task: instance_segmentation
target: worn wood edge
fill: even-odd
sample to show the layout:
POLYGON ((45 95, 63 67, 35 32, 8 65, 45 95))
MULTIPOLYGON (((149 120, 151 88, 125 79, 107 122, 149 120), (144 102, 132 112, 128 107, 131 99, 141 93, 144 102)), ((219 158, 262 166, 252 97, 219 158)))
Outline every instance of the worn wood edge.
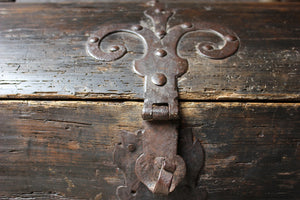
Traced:
MULTIPOLYGON (((63 100, 95 100, 108 101, 119 100, 128 101, 126 100, 135 101, 142 101, 143 98, 138 97, 134 94, 118 94, 114 95, 110 94, 104 94, 82 93, 77 93, 74 95, 59 95, 55 92, 36 92, 36 94, 14 94, 0 95, 0 100, 63 100)), ((228 93, 220 95, 207 95, 209 94, 201 95, 192 93, 188 94, 186 92, 182 93, 179 90, 179 101, 229 101, 249 101, 253 102, 257 101, 258 102, 262 101, 279 102, 300 102, 300 94, 283 94, 285 93, 277 94, 262 94, 256 95, 248 94, 228 93)))
MULTIPOLYGON (((7 100, 3 99, 5 100, 0 100, 0 104, 22 104, 30 106, 37 106, 37 105, 45 107, 45 108, 50 107, 54 107, 58 106, 58 107, 66 105, 67 107, 71 107, 74 105, 91 105, 100 106, 105 105, 109 106, 118 105, 135 106, 139 107, 142 112, 143 102, 139 101, 119 101, 105 100, 101 101, 93 100, 90 101, 86 100, 79 101, 75 100, 61 100, 51 99, 50 101, 41 99, 37 100, 33 99, 29 99, 21 100, 23 99, 13 100, 7 100)), ((211 106, 225 106, 223 107, 241 106, 245 105, 246 106, 250 105, 255 106, 275 107, 284 106, 291 106, 295 107, 300 106, 300 102, 275 102, 277 101, 271 102, 266 101, 260 102, 249 102, 227 101, 221 102, 207 101, 181 101, 179 107, 182 108, 195 107, 196 105, 207 104, 211 106)))

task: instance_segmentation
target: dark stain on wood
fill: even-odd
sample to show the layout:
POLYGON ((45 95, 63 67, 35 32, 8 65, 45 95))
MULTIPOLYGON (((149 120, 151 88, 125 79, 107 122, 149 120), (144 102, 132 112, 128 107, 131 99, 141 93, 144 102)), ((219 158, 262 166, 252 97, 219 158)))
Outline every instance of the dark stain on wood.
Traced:
MULTIPOLYGON (((38 197, 43 195, 49 198, 54 195, 59 199, 69 198, 76 199, 94 199, 100 192, 102 199, 115 199, 115 188, 123 183, 122 174, 118 173, 115 166, 112 162, 112 151, 115 145, 119 140, 121 130, 127 130, 133 132, 141 128, 142 121, 139 117, 143 103, 131 102, 118 103, 106 102, 44 101, 1 101, 0 106, 0 140, 1 151, 0 178, 1 198, 9 197, 14 198, 26 196, 31 192, 38 197)), ((298 176, 299 170, 299 144, 300 103, 294 103, 191 103, 181 103, 182 123, 180 135, 188 131, 193 131, 195 137, 200 139, 205 151, 206 158, 204 170, 199 178, 199 186, 204 188, 208 191, 210 199, 297 199, 299 182, 298 176)))
MULTIPOLYGON (((28 98, 45 99, 49 98, 56 99, 143 99, 143 79, 134 74, 132 70, 132 60, 142 56, 144 49, 141 41, 132 35, 121 34, 108 37, 104 43, 104 47, 114 42, 126 43, 129 52, 125 57, 118 61, 108 63, 97 61, 86 54, 85 49, 85 43, 89 35, 106 23, 139 23, 146 6, 142 3, 70 4, 14 4, 6 3, 1 5, 0 48, 0 97, 8 99, 28 98)), ((197 55, 194 48, 201 36, 205 39, 217 39, 213 36, 205 34, 189 34, 181 41, 178 53, 189 60, 189 71, 179 81, 180 99, 201 100, 247 100, 262 99, 287 100, 291 101, 299 100, 299 24, 298 22, 300 5, 295 3, 253 4, 218 4, 170 3, 168 7, 179 8, 175 18, 170 21, 171 25, 189 21, 193 22, 208 21, 221 24, 233 30, 240 37, 241 45, 236 55, 224 60, 210 60, 197 55)))

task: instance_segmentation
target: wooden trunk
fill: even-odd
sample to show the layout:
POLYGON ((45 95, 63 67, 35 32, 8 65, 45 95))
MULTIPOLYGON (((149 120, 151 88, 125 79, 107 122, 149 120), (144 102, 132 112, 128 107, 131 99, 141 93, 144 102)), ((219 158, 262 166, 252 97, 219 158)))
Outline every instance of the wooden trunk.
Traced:
MULTIPOLYGON (((105 24, 140 23, 144 11, 149 5, 142 3, 90 3, 36 4, 0 3, 0 185, 0 199, 117 199, 115 192, 117 187, 124 184, 124 177, 113 162, 112 153, 115 146, 120 140, 120 134, 123 130, 134 132, 142 128, 141 112, 143 105, 143 79, 135 74, 132 69, 132 61, 141 57, 146 50, 140 39, 132 34, 118 33, 109 36, 103 40, 103 48, 116 41, 125 44, 129 52, 119 60, 107 62, 99 61, 88 55, 85 49, 86 42, 91 33, 100 29, 105 24)), ((274 3, 270 4, 250 3, 188 3, 168 3, 168 8, 176 8, 176 16, 170 19, 170 26, 186 22, 208 22, 220 24, 232 30, 239 37, 240 45, 238 51, 227 59, 215 60, 199 56, 193 48, 202 40, 220 41, 213 34, 194 32, 186 35, 178 44, 179 56, 188 59, 189 70, 178 79, 180 110, 180 135, 192 133, 195 139, 199 139, 205 151, 205 163, 196 186, 208 192, 208 199, 236 200, 299 199, 300 137, 300 72, 299 35, 300 3, 274 3)))

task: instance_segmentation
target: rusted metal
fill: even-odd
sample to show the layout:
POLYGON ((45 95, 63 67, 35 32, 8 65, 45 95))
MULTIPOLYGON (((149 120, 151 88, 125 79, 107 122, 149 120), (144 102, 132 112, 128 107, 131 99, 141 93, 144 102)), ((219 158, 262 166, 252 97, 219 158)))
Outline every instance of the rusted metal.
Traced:
POLYGON ((145 15, 152 21, 154 27, 146 27, 136 24, 121 24, 107 25, 103 26, 89 38, 87 45, 87 52, 92 56, 97 59, 105 61, 110 61, 118 59, 125 55, 127 51, 126 47, 122 44, 115 44, 110 47, 108 52, 103 51, 100 46, 102 39, 111 34, 121 32, 126 32, 134 34, 141 38, 147 49, 146 54, 140 59, 134 61, 133 69, 139 75, 145 78, 144 106, 142 114, 144 120, 156 120, 153 114, 158 105, 163 105, 168 107, 169 115, 163 118, 166 120, 178 119, 178 96, 176 79, 184 74, 188 69, 188 64, 187 60, 179 57, 177 53, 177 45, 182 37, 187 33, 194 31, 199 31, 208 32, 214 34, 222 39, 223 44, 220 48, 218 44, 210 42, 200 42, 196 48, 199 55, 213 59, 220 59, 225 58, 233 54, 237 51, 239 44, 238 37, 231 31, 219 25, 203 22, 199 22, 195 23, 187 22, 177 25, 166 30, 168 19, 177 11, 164 8, 162 4, 156 2, 155 6, 145 11, 145 15), (154 81, 157 74, 162 74, 166 80, 162 83, 154 81))
MULTIPOLYGON (((126 131, 123 131, 121 135, 122 141, 121 143, 117 144, 114 153, 114 160, 118 167, 120 169, 124 172, 125 178, 125 186, 119 186, 117 190, 117 197, 121 200, 139 200, 143 199, 152 200, 180 200, 184 199, 199 200, 206 200, 207 193, 205 189, 197 187, 198 178, 204 163, 204 151, 199 140, 193 140, 193 135, 192 130, 189 128, 180 130, 179 138, 178 153, 183 159, 186 164, 186 175, 179 185, 173 192, 166 196, 153 194, 145 185, 141 183, 134 172, 135 166, 135 159, 142 156, 144 150, 142 145, 143 135, 143 131, 138 131, 134 134, 126 131), (129 150, 133 144, 136 148, 134 151, 129 150)), ((154 164, 157 169, 161 173, 158 177, 158 181, 156 184, 156 190, 161 189, 166 192, 165 186, 168 186, 168 182, 171 172, 176 171, 175 165, 171 162, 166 161, 163 157, 156 157, 154 160, 154 164)))
POLYGON ((124 173, 125 177, 125 186, 119 186, 117 189, 116 193, 119 199, 123 200, 127 200, 132 199, 134 198, 139 187, 141 183, 140 182, 137 178, 135 174, 135 164, 136 160, 138 157, 142 152, 141 138, 142 132, 138 130, 136 134, 125 131, 123 131, 121 135, 122 137, 122 142, 116 145, 113 155, 114 162, 123 173, 124 173))
POLYGON ((151 78, 151 80, 154 84, 158 86, 162 86, 166 84, 167 80, 166 76, 164 74, 160 73, 158 73, 154 74, 151 78))
POLYGON ((135 169, 136 174, 139 180, 145 184, 153 193, 166 194, 172 192, 185 176, 185 164, 182 158, 177 155, 177 143, 178 139, 177 124, 172 121, 154 121, 150 122, 144 121, 143 148, 143 154, 137 159, 135 169))
MULTIPOLYGON (((176 10, 165 9, 164 4, 154 2, 153 6, 144 12, 145 16, 149 18, 153 25, 148 27, 137 24, 119 24, 103 26, 100 30, 91 35, 87 43, 87 52, 92 56, 97 59, 105 61, 110 61, 118 59, 125 55, 127 51, 126 47, 122 44, 114 44, 109 48, 109 52, 103 51, 100 46, 101 42, 107 35, 119 32, 126 32, 134 34, 141 38, 146 48, 146 54, 141 58, 134 61, 133 68, 136 73, 144 78, 145 82, 144 99, 144 106, 142 112, 142 116, 144 120, 144 131, 142 137, 142 153, 135 143, 127 143, 127 150, 131 153, 121 156, 119 152, 125 152, 125 146, 118 146, 115 155, 115 159, 119 167, 125 173, 127 184, 117 189, 117 193, 120 199, 130 199, 136 196, 138 182, 143 183, 153 194, 162 194, 167 195, 175 190, 176 186, 180 184, 186 175, 186 170, 195 172, 194 167, 199 171, 199 163, 194 166, 190 166, 187 162, 193 163, 194 162, 189 155, 184 153, 184 159, 177 154, 178 133, 177 128, 179 114, 177 78, 183 75, 188 69, 188 61, 178 56, 177 50, 177 46, 182 37, 188 32, 197 31, 208 32, 216 35, 222 39, 223 45, 216 44, 211 42, 200 42, 196 47, 198 54, 208 58, 217 59, 225 58, 235 53, 239 45, 238 37, 232 32, 221 26, 204 22, 198 23, 187 22, 167 28, 169 18, 176 13, 176 10)), ((200 143, 192 145, 192 149, 186 147, 191 151, 182 151, 199 154, 200 143)), ((193 179, 196 175, 192 173, 187 173, 188 179, 193 179)), ((128 138, 134 137, 127 133, 128 138)), ((199 156, 203 157, 203 153, 199 156)))

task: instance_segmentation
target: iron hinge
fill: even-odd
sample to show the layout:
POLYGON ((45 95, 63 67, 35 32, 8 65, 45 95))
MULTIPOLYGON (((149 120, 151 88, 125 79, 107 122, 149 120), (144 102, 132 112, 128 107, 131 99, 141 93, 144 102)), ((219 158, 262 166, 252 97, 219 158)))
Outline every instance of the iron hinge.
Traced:
POLYGON ((116 146, 114 157, 115 162, 120 169, 125 173, 126 185, 118 187, 117 194, 119 199, 142 199, 142 195, 148 195, 150 199, 163 198, 149 195, 149 191, 155 194, 173 195, 175 200, 179 196, 183 199, 188 199, 192 195, 196 195, 200 199, 205 197, 204 192, 193 186, 194 182, 186 179, 193 179, 193 177, 197 177, 203 165, 204 156, 200 141, 193 142, 191 134, 185 134, 178 139, 179 110, 178 97, 177 78, 187 72, 188 68, 188 61, 178 56, 177 49, 178 44, 182 37, 187 33, 195 31, 200 31, 209 32, 221 38, 224 44, 221 47, 211 42, 200 42, 196 47, 196 52, 201 56, 213 59, 222 59, 232 55, 236 52, 239 46, 239 39, 233 32, 219 25, 203 22, 199 23, 186 22, 167 28, 168 21, 177 11, 173 9, 167 9, 163 4, 151 1, 152 6, 144 12, 145 16, 152 22, 152 26, 144 26, 140 24, 113 24, 101 26, 101 29, 92 34, 87 43, 87 52, 96 59, 104 61, 112 61, 120 58, 126 54, 127 50, 125 46, 121 44, 117 45, 112 45, 109 52, 103 51, 100 46, 102 39, 111 34, 118 32, 126 32, 135 34, 142 39, 147 50, 143 57, 134 61, 133 66, 134 72, 143 77, 145 86, 144 97, 144 104, 142 112, 144 129, 135 134, 126 132, 122 133, 122 143, 116 146), (190 156, 198 156, 198 161, 193 161, 190 156), (180 146, 187 149, 178 149, 178 141, 180 146), (180 183, 182 185, 175 190, 180 183), (181 152, 179 156, 177 152, 181 152))

